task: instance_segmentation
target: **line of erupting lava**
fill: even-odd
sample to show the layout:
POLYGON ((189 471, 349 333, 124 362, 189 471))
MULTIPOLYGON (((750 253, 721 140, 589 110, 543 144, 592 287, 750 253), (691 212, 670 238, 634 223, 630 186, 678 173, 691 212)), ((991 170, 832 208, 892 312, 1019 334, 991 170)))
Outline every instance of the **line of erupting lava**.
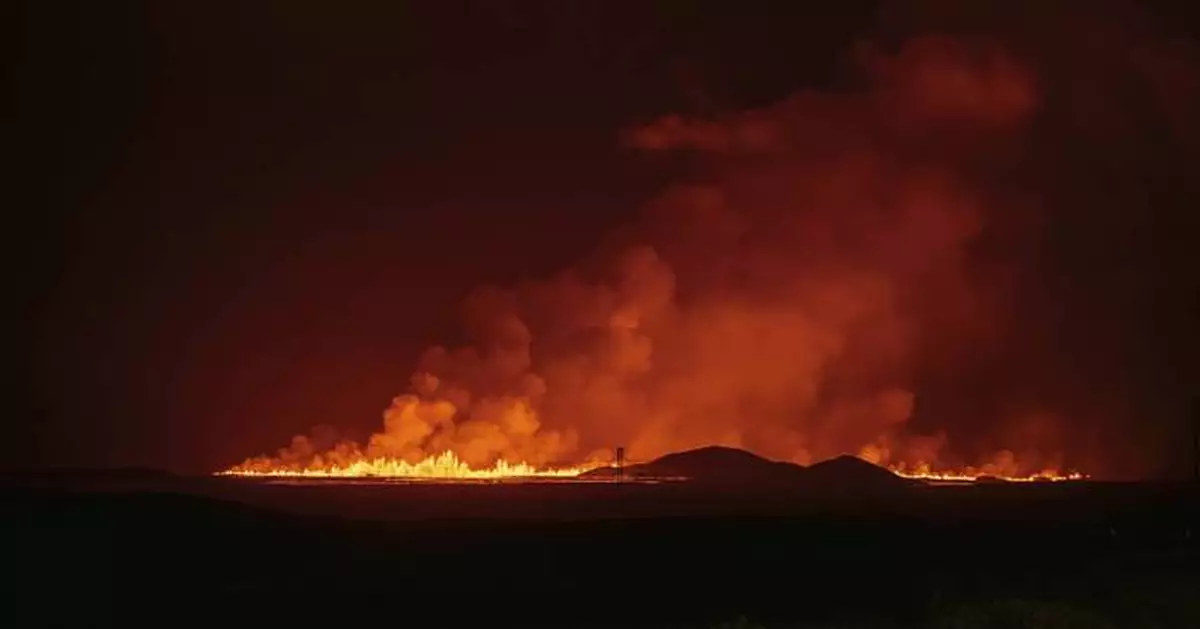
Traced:
POLYGON ((1064 474, 1052 471, 1047 471, 1025 476, 1015 476, 970 472, 935 472, 927 471, 919 472, 907 471, 901 468, 889 468, 889 470, 898 476, 910 479, 936 482, 957 483, 965 483, 974 482, 984 479, 992 479, 1007 482, 1055 482, 1085 480, 1087 476, 1075 472, 1064 474))
MULTIPOLYGON (((248 462, 217 473, 222 476, 298 478, 375 478, 472 480, 538 478, 574 478, 595 467, 586 465, 573 467, 545 469, 523 463, 509 463, 502 460, 487 468, 473 468, 448 451, 438 455, 425 458, 415 463, 393 458, 360 459, 345 464, 315 465, 300 467, 272 462, 248 462)), ((1061 474, 1052 470, 1026 476, 1012 476, 971 471, 941 472, 890 467, 889 471, 904 478, 937 482, 958 483, 974 482, 984 478, 1012 482, 1055 482, 1086 479, 1084 475, 1076 473, 1061 474)))
POLYGON ((218 473, 227 476, 268 477, 342 478, 385 478, 474 480, 516 478, 566 478, 578 476, 589 468, 585 467, 542 469, 523 463, 511 463, 501 460, 488 468, 476 469, 461 460, 450 451, 426 458, 415 463, 393 458, 360 459, 346 464, 335 464, 323 466, 294 467, 271 464, 262 466, 246 463, 218 473))

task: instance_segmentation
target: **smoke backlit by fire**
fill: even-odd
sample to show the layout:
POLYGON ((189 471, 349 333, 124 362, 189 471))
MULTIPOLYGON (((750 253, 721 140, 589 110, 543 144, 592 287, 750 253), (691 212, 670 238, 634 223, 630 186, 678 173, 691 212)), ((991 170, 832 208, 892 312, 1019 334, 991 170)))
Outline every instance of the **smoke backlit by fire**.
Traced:
POLYGON ((740 447, 773 459, 807 464, 849 452, 909 477, 1071 479, 1064 415, 1079 426, 1100 403, 1068 405, 1032 386, 1001 400, 1012 378, 963 393, 951 403, 926 405, 926 380, 963 377, 969 364, 978 380, 997 372, 995 365, 1057 383, 1021 364, 1009 341, 1022 333, 1010 321, 1019 270, 1030 266, 1025 245, 1038 222, 1025 220, 1037 192, 1020 176, 1031 155, 1032 124, 1048 101, 1036 70, 996 42, 925 36, 910 41, 893 54, 862 52, 855 90, 802 92, 763 108, 703 120, 673 114, 627 131, 626 145, 652 155, 685 155, 696 164, 695 177, 672 186, 649 204, 641 217, 576 266, 540 281, 478 289, 467 298, 463 318, 472 343, 464 348, 431 347, 420 359, 409 392, 396 398, 384 414, 384 428, 363 445, 345 442, 321 449, 302 436, 274 457, 253 458, 230 470, 235 473, 468 477, 577 473, 622 444, 637 461, 707 444, 740 447), (973 431, 953 432, 964 418, 973 431))

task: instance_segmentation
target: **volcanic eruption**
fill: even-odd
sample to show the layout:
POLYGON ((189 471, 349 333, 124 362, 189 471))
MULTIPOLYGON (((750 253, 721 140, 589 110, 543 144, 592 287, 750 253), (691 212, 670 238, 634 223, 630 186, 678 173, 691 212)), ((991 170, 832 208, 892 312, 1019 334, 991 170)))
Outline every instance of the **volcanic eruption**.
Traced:
POLYGON ((465 300, 464 323, 472 341, 467 347, 431 347, 420 358, 409 387, 385 410, 383 428, 367 441, 324 444, 300 435, 275 455, 248 459, 225 473, 478 478, 505 476, 572 476, 608 462, 611 447, 625 444, 632 461, 647 461, 675 451, 714 445, 743 448, 769 459, 807 465, 849 453, 910 478, 1070 478, 1072 464, 1095 462, 1094 453, 1066 429, 1109 412, 1068 359, 1051 358, 1049 317, 1028 312, 1042 265, 1043 212, 1060 199, 1045 188, 1045 150, 1044 118, 1074 111, 1027 51, 976 38, 923 35, 890 50, 885 45, 856 48, 849 78, 834 90, 806 90, 760 108, 707 118, 672 114, 630 129, 621 137, 630 150, 685 166, 689 174, 648 203, 638 220, 612 234, 598 250, 551 277, 507 287, 482 286, 465 300))

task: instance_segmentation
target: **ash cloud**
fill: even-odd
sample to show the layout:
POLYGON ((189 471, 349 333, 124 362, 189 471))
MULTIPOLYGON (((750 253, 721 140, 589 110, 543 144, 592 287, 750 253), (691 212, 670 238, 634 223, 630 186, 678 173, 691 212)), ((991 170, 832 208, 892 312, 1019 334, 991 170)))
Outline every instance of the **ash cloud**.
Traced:
MULTIPOLYGON (((1020 31, 1020 11, 998 8, 956 13, 936 4, 914 3, 888 15, 878 37, 849 53, 851 71, 839 89, 802 91, 770 106, 705 119, 671 113, 622 134, 631 151, 689 156, 695 175, 662 192, 612 249, 542 281, 476 290, 466 301, 463 318, 473 344, 460 348, 431 347, 421 358, 410 389, 385 412, 385 429, 361 449, 343 444, 336 456, 426 456, 450 449, 475 466, 503 459, 541 464, 580 462, 622 443, 634 460, 710 444, 744 447, 765 456, 806 463, 850 452, 888 464, 974 465, 1002 474, 1072 466, 1099 475, 1147 474, 1173 433, 1160 418, 1178 415, 1189 380, 1181 359, 1195 339, 1179 310, 1188 287, 1163 281, 1189 259, 1181 241, 1157 239, 1182 227, 1177 211, 1197 198, 1198 127, 1191 112, 1200 111, 1195 49, 1116 21, 1082 23, 1086 43, 1076 46, 1046 33, 1020 31), (975 26, 985 17, 1013 32, 979 37, 975 26)), ((306 439, 282 454, 293 459, 314 456, 306 439)), ((1038 25, 1060 24, 1066 17, 1037 15, 1038 25)))

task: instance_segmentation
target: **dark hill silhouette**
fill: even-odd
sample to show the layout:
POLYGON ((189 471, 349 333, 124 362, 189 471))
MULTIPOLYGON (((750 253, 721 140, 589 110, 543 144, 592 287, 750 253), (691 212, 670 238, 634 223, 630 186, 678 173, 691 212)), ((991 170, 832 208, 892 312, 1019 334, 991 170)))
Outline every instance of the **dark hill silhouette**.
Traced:
POLYGON ((805 480, 817 487, 826 486, 848 489, 882 489, 903 487, 913 484, 908 480, 900 477, 889 471, 854 456, 844 455, 824 461, 807 468, 805 480))
MULTIPOLYGON (((667 478, 682 479, 709 484, 779 483, 799 480, 805 468, 791 463, 771 461, 744 450, 720 446, 710 446, 669 454, 649 462, 627 466, 623 472, 627 478, 667 478)), ((590 478, 613 477, 615 469, 607 467, 586 472, 583 476, 590 478)))
POLYGON ((712 480, 728 478, 760 478, 786 476, 794 477, 805 469, 801 466, 785 462, 772 461, 741 449, 719 446, 710 446, 666 455, 648 464, 654 472, 664 476, 678 476, 698 480, 712 480))
MULTIPOLYGON (((686 480, 707 485, 767 486, 777 487, 781 485, 823 491, 837 490, 870 491, 905 487, 913 483, 884 469, 852 456, 843 456, 807 467, 787 462, 771 461, 747 451, 729 447, 712 446, 669 454, 649 462, 627 466, 624 471, 625 477, 630 479, 649 478, 686 480)), ((606 467, 585 472, 583 478, 612 478, 616 473, 614 468, 606 467)))

